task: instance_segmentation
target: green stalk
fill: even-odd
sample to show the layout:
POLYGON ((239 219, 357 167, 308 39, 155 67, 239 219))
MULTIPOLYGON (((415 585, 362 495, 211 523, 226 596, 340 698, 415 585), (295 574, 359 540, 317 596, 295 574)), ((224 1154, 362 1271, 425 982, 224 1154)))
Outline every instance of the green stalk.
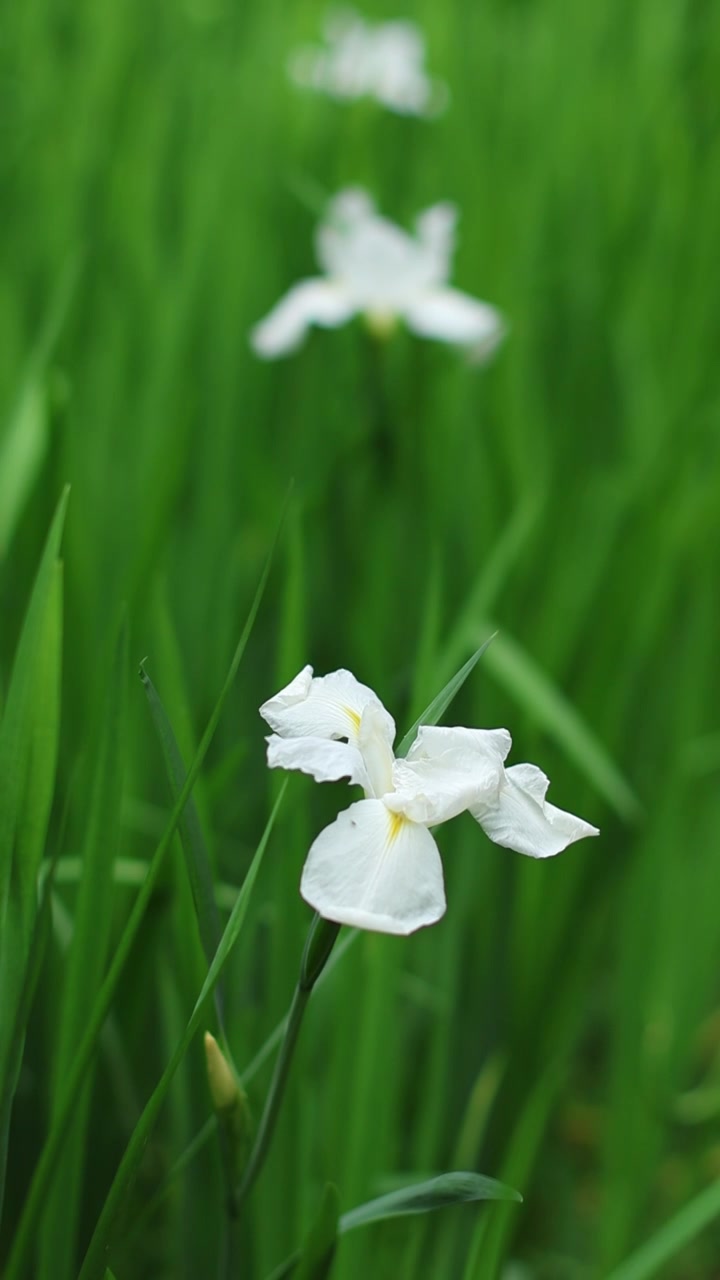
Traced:
POLYGON ((237 1192, 236 1202, 239 1207, 248 1194, 258 1177, 266 1158, 283 1098, 289 1072, 303 1017, 314 986, 326 964, 338 935, 341 926, 316 915, 310 929, 302 958, 300 975, 287 1018, 286 1028, 254 1145, 237 1192))

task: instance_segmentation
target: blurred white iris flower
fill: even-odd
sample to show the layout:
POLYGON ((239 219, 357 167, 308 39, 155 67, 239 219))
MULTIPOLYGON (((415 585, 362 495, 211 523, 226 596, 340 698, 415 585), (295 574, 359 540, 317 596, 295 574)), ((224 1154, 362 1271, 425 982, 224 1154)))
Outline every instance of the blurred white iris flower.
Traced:
POLYGON ((505 333, 504 320, 495 308, 447 285, 455 239, 456 210, 452 204, 442 202, 425 210, 416 219, 414 236, 379 215, 370 196, 361 189, 351 188, 340 192, 330 203, 316 234, 316 254, 324 275, 306 279, 293 286, 251 333, 251 342, 256 354, 269 359, 293 352, 302 342, 310 326, 338 327, 357 315, 363 315, 372 329, 379 334, 389 333, 400 319, 413 333, 463 347, 474 360, 483 360, 493 352, 505 333))
POLYGON ((449 96, 447 88, 442 82, 430 78, 425 69, 425 44, 423 35, 415 23, 405 19, 371 24, 350 7, 329 13, 323 28, 325 46, 302 46, 291 55, 288 66, 290 76, 300 87, 315 89, 342 101, 371 97, 390 110, 403 115, 436 116, 445 108, 449 96))
POLYGON ((301 895, 320 915, 332 921, 390 934, 408 934, 443 917, 446 905, 442 864, 430 829, 468 810, 494 842, 535 858, 554 856, 576 840, 599 833, 595 827, 545 801, 548 779, 534 764, 503 765, 512 743, 509 731, 422 726, 405 759, 394 758, 395 723, 375 693, 344 669, 316 679, 307 665, 287 687, 263 704, 259 712, 274 731, 267 739, 268 766, 300 770, 321 782, 345 779, 364 788, 365 797, 346 810, 314 840, 302 872, 301 895))

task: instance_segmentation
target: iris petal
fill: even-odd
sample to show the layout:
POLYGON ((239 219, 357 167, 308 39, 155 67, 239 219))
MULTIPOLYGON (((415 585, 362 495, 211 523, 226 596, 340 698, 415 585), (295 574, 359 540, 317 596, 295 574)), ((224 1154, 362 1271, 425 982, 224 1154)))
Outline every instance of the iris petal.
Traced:
POLYGON ((503 846, 535 858, 543 858, 555 855, 580 838, 599 834, 597 829, 583 820, 548 803, 544 798, 548 785, 548 779, 540 769, 530 764, 519 764, 508 769, 494 804, 474 807, 471 811, 490 839, 503 846))
POLYGON ((493 307, 453 288, 444 287, 427 291, 417 298, 404 312, 404 318, 409 329, 416 334, 463 346, 478 360, 490 357, 505 334, 505 324, 499 312, 493 307))
POLYGON ((336 781, 344 778, 365 788, 369 785, 367 772, 360 750, 347 743, 314 737, 284 738, 274 735, 267 739, 267 766, 301 771, 311 776, 318 782, 336 781))
POLYGON ((282 737, 348 738, 351 743, 356 742, 363 712, 369 704, 375 707, 384 737, 391 747, 395 734, 394 722, 372 689, 362 684, 348 671, 341 669, 322 677, 313 678, 313 668, 307 665, 289 685, 261 706, 260 713, 274 731, 282 737))
POLYGON ((356 312, 356 305, 338 283, 317 277, 305 280, 292 287, 263 320, 251 332, 251 344, 257 355, 271 359, 291 352, 298 348, 312 325, 331 328, 340 326, 349 320, 356 312))
POLYGON ((393 768, 394 792, 385 796, 385 803, 394 811, 405 814, 410 820, 430 826, 438 825, 479 804, 489 804, 494 800, 503 776, 503 761, 510 747, 510 735, 504 730, 485 731, 456 728, 422 726, 405 760, 396 760, 393 768))
POLYGON ((341 813, 335 821, 321 832, 311 847, 302 875, 301 892, 303 898, 325 918, 340 923, 385 933, 407 935, 442 918, 446 907, 442 867, 435 841, 427 829, 391 813, 380 800, 361 800, 341 813))

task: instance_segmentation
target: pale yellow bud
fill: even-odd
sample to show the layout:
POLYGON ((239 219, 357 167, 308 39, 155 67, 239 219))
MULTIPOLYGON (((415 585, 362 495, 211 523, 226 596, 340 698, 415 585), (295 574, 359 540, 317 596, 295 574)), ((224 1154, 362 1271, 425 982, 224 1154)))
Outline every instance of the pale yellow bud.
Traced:
POLYGON ((220 1113, 230 1113, 241 1103, 241 1091, 230 1066, 227 1061, 215 1038, 210 1032, 206 1032, 204 1037, 207 1071, 210 1093, 215 1110, 220 1113))

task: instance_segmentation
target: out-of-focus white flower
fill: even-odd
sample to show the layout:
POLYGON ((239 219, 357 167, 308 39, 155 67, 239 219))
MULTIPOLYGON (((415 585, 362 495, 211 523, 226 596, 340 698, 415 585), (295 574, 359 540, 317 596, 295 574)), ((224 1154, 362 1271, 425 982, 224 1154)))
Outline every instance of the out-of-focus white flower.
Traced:
POLYGON ((595 827, 545 801, 548 779, 534 764, 503 767, 512 742, 508 731, 422 726, 405 759, 394 758, 395 723, 373 691, 344 669, 316 679, 309 665, 285 689, 263 704, 259 712, 275 732, 267 740, 268 766, 299 770, 323 782, 344 778, 363 787, 366 796, 343 812, 314 840, 303 870, 300 893, 326 919, 384 933, 408 934, 441 918, 446 906, 442 868, 438 848, 429 830, 468 809, 494 842, 538 859, 554 855, 582 837, 598 834, 595 827))
POLYGON ((367 22, 354 10, 348 8, 330 12, 323 27, 325 46, 302 46, 291 55, 288 68, 291 77, 299 86, 322 91, 342 101, 370 96, 395 113, 434 117, 444 109, 449 97, 447 88, 442 82, 429 78, 424 66, 425 54, 424 37, 415 23, 403 19, 375 24, 367 22))
POLYGON ((448 202, 429 207, 416 218, 414 236, 378 214, 370 196, 362 189, 348 188, 333 198, 316 234, 316 254, 324 275, 305 279, 296 284, 252 331, 251 341, 256 354, 271 359, 297 349, 310 326, 337 327, 361 313, 376 332, 386 334, 400 319, 416 334, 464 347, 475 360, 485 359, 492 353, 506 332, 502 317, 495 308, 447 285, 455 239, 456 208, 448 202))

